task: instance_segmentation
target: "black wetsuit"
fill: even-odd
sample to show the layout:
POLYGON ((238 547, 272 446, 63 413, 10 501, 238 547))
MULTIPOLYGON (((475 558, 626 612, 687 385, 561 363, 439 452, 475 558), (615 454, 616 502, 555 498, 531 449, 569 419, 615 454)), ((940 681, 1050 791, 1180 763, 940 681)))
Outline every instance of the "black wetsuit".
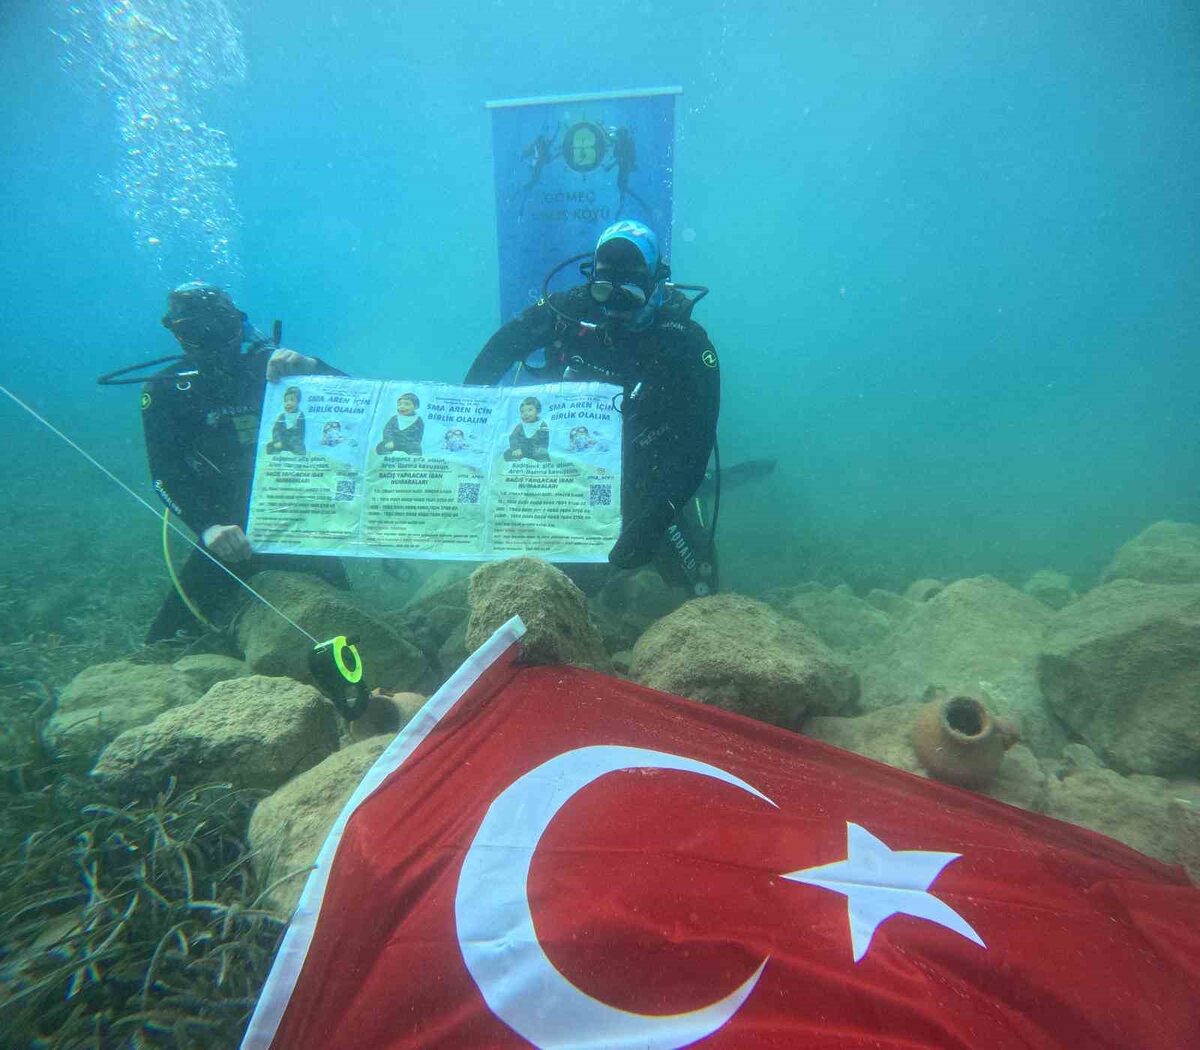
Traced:
MULTIPOLYGON (((276 348, 258 343, 244 353, 218 353, 202 359, 187 358, 168 367, 161 375, 177 375, 195 368, 199 374, 145 384, 142 396, 142 420, 150 472, 158 497, 200 537, 213 525, 237 525, 246 528, 268 360, 276 348)), ((208 559, 194 550, 179 575, 182 589, 209 619, 220 618, 240 587, 208 559)), ((268 567, 313 573, 338 586, 349 586, 345 571, 338 559, 277 555, 256 555, 249 560, 228 566, 243 578, 268 567)), ((149 643, 195 627, 196 620, 173 589, 165 600, 146 637, 149 643)), ((343 374, 320 361, 316 374, 343 374)))
POLYGON ((623 387, 622 514, 626 529, 647 518, 661 521, 662 531, 652 527, 646 535, 646 559, 652 557, 667 582, 715 587, 715 554, 693 498, 704 477, 715 439, 720 397, 718 357, 704 328, 690 318, 690 301, 675 291, 648 327, 637 332, 608 323, 584 286, 552 295, 554 306, 574 322, 563 319, 545 302, 534 305, 499 330, 483 348, 465 378, 468 384, 495 384, 515 363, 523 363, 535 349, 545 348, 546 366, 529 369, 526 375, 540 382, 601 381, 623 387))

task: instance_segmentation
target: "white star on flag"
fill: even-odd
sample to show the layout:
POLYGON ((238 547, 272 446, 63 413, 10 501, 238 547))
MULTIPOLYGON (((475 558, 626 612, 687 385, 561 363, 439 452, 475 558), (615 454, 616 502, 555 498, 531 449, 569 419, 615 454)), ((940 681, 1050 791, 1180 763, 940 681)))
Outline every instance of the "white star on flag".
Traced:
POLYGON ((904 914, 937 923, 985 947, 985 943, 965 920, 941 900, 926 891, 944 868, 962 854, 913 850, 894 851, 863 827, 847 821, 847 860, 788 873, 783 878, 835 891, 846 896, 854 959, 856 963, 864 956, 879 925, 892 915, 904 914))

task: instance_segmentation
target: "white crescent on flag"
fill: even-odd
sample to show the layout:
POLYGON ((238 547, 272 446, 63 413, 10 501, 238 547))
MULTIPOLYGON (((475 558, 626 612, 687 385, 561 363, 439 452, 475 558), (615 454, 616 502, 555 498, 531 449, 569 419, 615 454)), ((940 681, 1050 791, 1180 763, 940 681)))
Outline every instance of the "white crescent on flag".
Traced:
POLYGON ((603 1003, 575 986, 555 968, 538 941, 526 889, 530 867, 540 838, 563 805, 584 787, 608 773, 632 769, 666 769, 695 773, 728 783, 775 805, 771 800, 743 780, 715 766, 663 752, 620 746, 589 746, 558 755, 515 780, 492 803, 464 859, 455 900, 456 932, 465 964, 490 1009, 516 1032, 540 1048, 573 1048, 667 1050, 684 1047, 716 1031, 733 1016, 753 990, 768 960, 764 960, 747 980, 723 999, 691 1011, 669 1015, 650 1015, 631 1012, 603 1003))

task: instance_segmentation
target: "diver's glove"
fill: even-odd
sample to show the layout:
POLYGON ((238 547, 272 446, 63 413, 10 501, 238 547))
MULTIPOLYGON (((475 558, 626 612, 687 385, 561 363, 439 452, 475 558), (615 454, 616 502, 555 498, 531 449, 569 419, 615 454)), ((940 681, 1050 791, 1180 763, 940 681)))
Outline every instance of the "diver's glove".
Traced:
POLYGON ((609 555, 609 562, 619 569, 633 569, 643 566, 652 560, 662 542, 663 534, 676 515, 676 508, 671 501, 665 500, 626 523, 609 555))

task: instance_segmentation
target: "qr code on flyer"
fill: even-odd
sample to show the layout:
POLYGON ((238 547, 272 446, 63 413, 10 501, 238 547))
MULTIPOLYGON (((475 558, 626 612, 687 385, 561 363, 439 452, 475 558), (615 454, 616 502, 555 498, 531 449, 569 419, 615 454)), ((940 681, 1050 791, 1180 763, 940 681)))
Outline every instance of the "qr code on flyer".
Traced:
POLYGON ((336 489, 334 497, 334 501, 351 501, 355 498, 356 484, 356 479, 339 479, 336 484, 336 489))
POLYGON ((479 504, 481 485, 479 482, 460 482, 458 489, 457 503, 462 504, 479 504))
POLYGON ((589 499, 589 505, 594 507, 597 506, 610 506, 612 503, 612 484, 593 484, 590 486, 589 499))

